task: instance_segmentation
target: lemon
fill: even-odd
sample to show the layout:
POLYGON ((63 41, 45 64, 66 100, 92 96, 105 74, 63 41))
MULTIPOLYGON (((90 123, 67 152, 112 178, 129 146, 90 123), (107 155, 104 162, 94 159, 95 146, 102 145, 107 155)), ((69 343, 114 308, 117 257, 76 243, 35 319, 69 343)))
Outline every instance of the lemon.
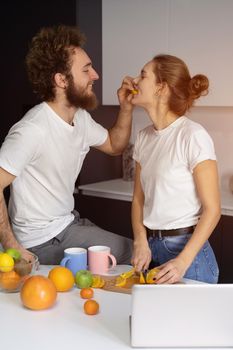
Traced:
POLYGON ((6 253, 2 253, 1 255, 0 253, 0 271, 3 272, 9 272, 13 270, 14 266, 14 260, 11 256, 6 253))

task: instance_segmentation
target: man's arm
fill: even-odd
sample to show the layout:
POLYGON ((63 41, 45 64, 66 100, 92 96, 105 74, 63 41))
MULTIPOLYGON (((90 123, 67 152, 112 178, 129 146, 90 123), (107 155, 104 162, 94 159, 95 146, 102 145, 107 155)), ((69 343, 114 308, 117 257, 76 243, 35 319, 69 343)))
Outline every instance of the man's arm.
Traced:
POLYGON ((116 122, 113 127, 109 129, 109 133, 107 139, 103 145, 95 147, 99 150, 111 155, 118 155, 122 153, 128 144, 131 132, 132 120, 132 116, 133 106, 131 102, 133 96, 131 92, 134 88, 132 78, 127 77, 123 80, 121 88, 118 91, 118 97, 120 105, 120 111, 117 118, 116 122))
POLYGON ((28 251, 23 248, 17 241, 13 233, 9 220, 3 191, 6 187, 12 183, 15 178, 15 176, 0 168, 0 242, 2 245, 4 249, 10 248, 14 248, 20 251, 23 257, 27 260, 32 260, 33 258, 32 254, 28 251))

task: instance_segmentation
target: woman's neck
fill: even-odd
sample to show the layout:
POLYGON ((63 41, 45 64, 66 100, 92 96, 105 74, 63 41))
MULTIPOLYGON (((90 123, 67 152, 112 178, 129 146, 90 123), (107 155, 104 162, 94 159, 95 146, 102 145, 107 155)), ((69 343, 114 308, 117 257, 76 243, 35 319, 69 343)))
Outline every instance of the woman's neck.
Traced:
POLYGON ((149 115, 149 116, 153 123, 156 130, 160 130, 164 129, 174 122, 176 120, 180 117, 166 107, 160 107, 162 106, 155 108, 147 111, 149 115))

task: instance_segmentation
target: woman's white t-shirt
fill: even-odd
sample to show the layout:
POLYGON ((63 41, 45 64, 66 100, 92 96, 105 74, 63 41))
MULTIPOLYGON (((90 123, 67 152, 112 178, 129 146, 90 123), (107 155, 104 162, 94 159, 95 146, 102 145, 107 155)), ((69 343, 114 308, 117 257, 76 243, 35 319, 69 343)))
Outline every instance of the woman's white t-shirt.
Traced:
POLYGON ((76 113, 73 126, 69 125, 52 110, 47 103, 43 102, 33 108, 16 124, 10 130, 0 150, 0 166, 16 177, 11 186, 11 196, 9 204, 9 213, 13 230, 19 242, 27 248, 43 243, 54 237, 64 229, 74 218, 72 211, 74 207, 74 199, 73 194, 76 180, 82 166, 85 157, 91 146, 102 145, 105 141, 109 132, 91 118, 90 114, 80 108, 76 113))
POLYGON ((182 116, 166 128, 158 131, 151 125, 140 131, 136 139, 133 158, 141 165, 141 183, 145 198, 143 212, 143 224, 150 229, 172 229, 186 227, 196 224, 201 214, 201 204, 197 194, 193 177, 193 170, 198 163, 209 159, 216 160, 215 150, 212 140, 207 132, 201 125, 190 120, 186 116, 182 116))

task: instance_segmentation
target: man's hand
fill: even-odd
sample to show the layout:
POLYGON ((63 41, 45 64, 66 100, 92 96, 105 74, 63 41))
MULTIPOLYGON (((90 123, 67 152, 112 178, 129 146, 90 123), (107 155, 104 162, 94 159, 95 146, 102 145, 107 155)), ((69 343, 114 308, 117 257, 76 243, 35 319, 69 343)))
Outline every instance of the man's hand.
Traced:
POLYGON ((19 248, 16 250, 19 250, 21 254, 21 257, 27 261, 30 262, 34 262, 35 260, 35 256, 29 251, 23 248, 19 248))
POLYGON ((133 97, 132 90, 136 89, 135 88, 133 82, 133 78, 128 76, 126 76, 123 80, 121 87, 117 90, 118 98, 119 102, 122 109, 130 111, 133 109, 133 105, 132 105, 131 101, 133 97))

